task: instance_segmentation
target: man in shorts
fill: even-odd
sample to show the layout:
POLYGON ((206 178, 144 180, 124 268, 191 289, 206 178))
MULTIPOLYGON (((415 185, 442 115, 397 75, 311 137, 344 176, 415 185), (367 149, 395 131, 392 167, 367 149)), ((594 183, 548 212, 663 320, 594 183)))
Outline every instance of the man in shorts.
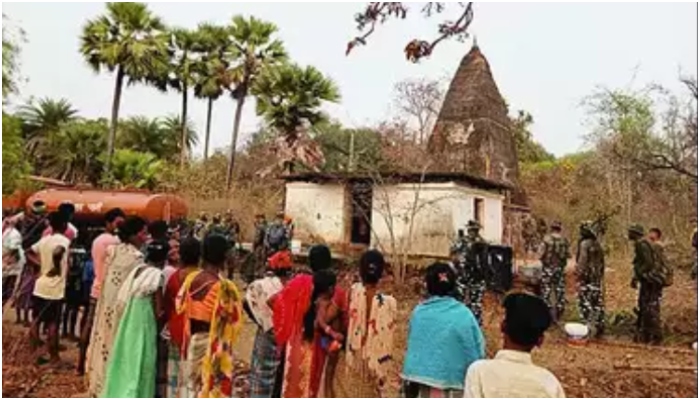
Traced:
MULTIPOLYGON (((39 334, 40 325, 44 324, 48 329, 48 348, 51 364, 59 361, 59 344, 58 331, 61 318, 62 303, 65 297, 66 281, 68 266, 68 250, 71 242, 65 235, 68 226, 68 222, 65 213, 55 212, 49 215, 50 226, 53 233, 41 239, 31 247, 29 257, 34 260, 40 267, 40 273, 35 285, 32 297, 33 313, 33 323, 30 330, 30 337, 32 350, 36 351, 40 345, 39 334)), ((47 360, 39 359, 39 363, 47 360)))

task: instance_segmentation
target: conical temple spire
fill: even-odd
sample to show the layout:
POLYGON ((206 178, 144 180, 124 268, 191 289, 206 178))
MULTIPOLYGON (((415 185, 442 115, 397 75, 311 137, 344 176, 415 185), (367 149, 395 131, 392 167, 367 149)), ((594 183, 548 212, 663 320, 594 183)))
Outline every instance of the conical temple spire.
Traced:
POLYGON ((503 99, 496 84, 488 61, 479 48, 476 37, 474 37, 473 46, 463 59, 451 83, 434 129, 429 141, 429 148, 441 170, 465 172, 511 185, 515 188, 514 202, 525 205, 526 199, 519 189, 519 169, 517 151, 511 129, 511 124, 506 103, 503 99))

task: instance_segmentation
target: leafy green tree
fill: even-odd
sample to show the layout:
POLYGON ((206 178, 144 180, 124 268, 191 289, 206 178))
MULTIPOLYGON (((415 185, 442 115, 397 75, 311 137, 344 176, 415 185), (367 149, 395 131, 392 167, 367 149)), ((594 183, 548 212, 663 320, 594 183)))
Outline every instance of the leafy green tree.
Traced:
POLYGON ((4 13, 2 16, 3 21, 2 32, 2 94, 4 103, 9 94, 17 92, 17 83, 19 70, 18 59, 20 48, 18 43, 24 40, 24 32, 21 30, 18 31, 18 36, 8 29, 8 19, 4 13))
POLYGON ((235 162, 236 148, 243 108, 246 100, 260 73, 287 60, 287 54, 281 41, 273 38, 278 29, 274 24, 251 17, 247 19, 241 16, 235 16, 229 32, 234 40, 230 54, 234 60, 228 72, 231 81, 235 86, 231 93, 236 102, 236 109, 233 128, 229 164, 227 172, 227 189, 231 189, 235 162))
POLYGON ((86 183, 97 184, 100 180, 104 157, 101 156, 104 152, 109 129, 106 119, 94 120, 88 120, 78 119, 61 124, 58 130, 50 135, 46 144, 55 151, 47 152, 42 172, 45 175, 69 182, 76 183, 86 183))
POLYGON ((31 157, 43 158, 46 154, 55 151, 51 148, 46 148, 46 142, 52 134, 57 132, 62 124, 75 120, 78 116, 78 111, 72 106, 68 100, 64 99, 55 100, 47 98, 43 98, 36 101, 31 101, 19 108, 17 115, 23 122, 23 131, 25 139, 27 154, 31 157))
POLYGON ((30 167, 25 156, 21 128, 21 119, 8 115, 3 112, 2 117, 2 190, 3 194, 12 194, 20 184, 21 180, 28 171, 30 167))
POLYGON ((345 129, 338 123, 333 123, 322 124, 314 129, 314 138, 320 145, 325 157, 325 163, 323 170, 327 172, 338 172, 377 171, 381 160, 381 151, 382 145, 380 133, 371 129, 345 129))
POLYGON ((177 115, 171 115, 160 120, 161 128, 163 132, 165 152, 160 158, 172 159, 174 154, 190 154, 192 149, 198 144, 198 136, 194 127, 194 123, 190 120, 186 121, 184 130, 185 134, 184 140, 185 148, 183 152, 182 146, 183 142, 182 137, 182 118, 177 115))
POLYGON ((554 161, 555 157, 551 153, 547 152, 545 148, 533 138, 530 127, 534 122, 532 115, 524 111, 520 110, 515 117, 511 118, 512 122, 513 134, 515 138, 516 146, 520 163, 537 163, 545 161, 554 161))
POLYGON ((106 5, 107 9, 105 14, 88 21, 82 30, 80 50, 85 59, 96 73, 104 69, 115 73, 115 85, 111 115, 110 131, 107 142, 106 169, 109 170, 114 148, 122 93, 125 77, 132 83, 143 81, 153 81, 158 74, 167 69, 168 53, 165 27, 160 18, 154 15, 144 3, 128 2, 113 2, 106 5))
POLYGON ((162 175, 165 170, 165 165, 163 161, 158 159, 158 157, 151 153, 134 151, 129 149, 118 149, 114 155, 112 168, 106 178, 105 183, 109 186, 120 189, 130 188, 154 190, 160 183, 162 175))
POLYGON ((207 100, 207 112, 204 145, 204 160, 208 160, 213 106, 214 102, 219 99, 226 89, 231 86, 230 76, 227 72, 228 67, 227 50, 230 46, 229 36, 226 28, 208 24, 201 24, 198 33, 201 49, 201 58, 195 66, 195 81, 194 92, 196 97, 207 100))
POLYGON ((117 148, 122 149, 128 149, 140 152, 147 152, 155 155, 160 158, 172 155, 167 153, 167 149, 166 140, 161 121, 156 118, 150 118, 143 116, 135 116, 126 119, 120 122, 117 140, 117 148))
POLYGON ((593 130, 590 138, 599 150, 610 155, 611 159, 626 169, 634 168, 641 172, 664 171, 693 180, 697 184, 697 166, 698 142, 697 119, 697 78, 682 78, 682 83, 688 92, 683 96, 675 95, 663 88, 642 91, 624 90, 599 90, 585 100, 593 130))
POLYGON ((340 98, 339 89, 331 79, 326 77, 314 67, 310 66, 303 68, 294 64, 290 64, 270 69, 260 77, 254 89, 254 93, 257 98, 257 114, 263 118, 269 126, 288 138, 290 143, 296 139, 298 129, 307 124, 312 127, 328 121, 327 115, 320 109, 324 102, 338 102, 340 98))
MULTIPOLYGON (((150 153, 160 159, 175 162, 181 153, 181 118, 177 115, 173 115, 163 118, 150 118, 143 116, 131 117, 121 122, 117 140, 117 147, 121 149, 128 149, 139 152, 150 153)), ((197 135, 192 122, 188 120, 186 141, 187 147, 186 152, 190 151, 197 143, 197 135)))

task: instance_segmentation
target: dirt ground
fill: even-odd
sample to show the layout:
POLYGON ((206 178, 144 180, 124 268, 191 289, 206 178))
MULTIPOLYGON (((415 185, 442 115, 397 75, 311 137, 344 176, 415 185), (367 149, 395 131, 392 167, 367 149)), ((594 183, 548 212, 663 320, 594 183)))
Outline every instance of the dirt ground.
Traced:
MULTIPOLYGON (((631 341, 632 324, 631 311, 635 304, 636 294, 629 286, 629 270, 621 268, 608 270, 606 274, 606 301, 608 309, 609 333, 603 340, 576 347, 568 345, 563 334, 557 327, 549 331, 544 347, 534 352, 535 362, 549 369, 561 380, 568 397, 697 397, 697 354, 691 347, 697 340, 697 284, 679 273, 674 286, 665 292, 663 304, 664 331, 666 335, 664 346, 658 347, 638 346, 631 341)), ((80 397, 86 395, 83 379, 75 375, 73 367, 77 358, 77 347, 73 342, 61 341, 67 349, 61 354, 67 365, 52 368, 34 366, 27 346, 26 329, 13 324, 14 314, 9 310, 3 317, 2 340, 3 397, 80 397)), ((399 319, 400 323, 395 342, 396 376, 398 377, 405 350, 407 323, 412 309, 419 300, 420 284, 415 282, 401 287, 387 283, 387 290, 395 295, 400 302, 399 319)), ((239 361, 236 383, 237 391, 240 396, 247 391, 246 366, 252 350, 255 328, 252 323, 246 322, 236 347, 239 361)), ((485 305, 485 334, 487 338, 489 355, 493 355, 500 347, 499 326, 502 314, 497 295, 488 294, 485 305)), ((568 297, 571 302, 568 307, 569 320, 575 320, 575 297, 573 285, 570 281, 568 297)))

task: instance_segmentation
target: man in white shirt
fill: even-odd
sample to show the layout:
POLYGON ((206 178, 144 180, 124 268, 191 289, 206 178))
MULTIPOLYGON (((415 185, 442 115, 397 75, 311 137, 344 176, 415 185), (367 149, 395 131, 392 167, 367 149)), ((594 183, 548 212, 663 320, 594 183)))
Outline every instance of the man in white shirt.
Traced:
POLYGON ((2 254, 3 258, 2 281, 2 304, 4 305, 14 294, 17 285, 25 264, 25 259, 24 252, 22 248, 22 237, 19 231, 16 227, 16 221, 9 221, 3 233, 2 238, 2 254))
POLYGON ((67 220, 65 215, 59 212, 55 212, 49 215, 50 225, 53 233, 42 238, 31 247, 28 257, 40 266, 40 273, 34 288, 32 299, 34 321, 30 331, 30 337, 33 350, 37 349, 40 345, 39 334, 40 325, 45 324, 48 329, 48 347, 50 358, 50 362, 54 363, 60 361, 58 351, 58 330, 61 318, 62 302, 65 296, 66 278, 68 267, 68 250, 71 242, 64 234, 67 228, 67 220))
POLYGON ((533 364, 531 354, 533 349, 542 345, 545 332, 553 322, 548 306, 541 298, 526 293, 515 293, 506 297, 503 304, 506 315, 501 327, 504 338, 503 350, 499 351, 493 360, 480 360, 471 365, 467 372, 464 397, 469 398, 565 398, 563 389, 557 378, 549 371, 533 364))

